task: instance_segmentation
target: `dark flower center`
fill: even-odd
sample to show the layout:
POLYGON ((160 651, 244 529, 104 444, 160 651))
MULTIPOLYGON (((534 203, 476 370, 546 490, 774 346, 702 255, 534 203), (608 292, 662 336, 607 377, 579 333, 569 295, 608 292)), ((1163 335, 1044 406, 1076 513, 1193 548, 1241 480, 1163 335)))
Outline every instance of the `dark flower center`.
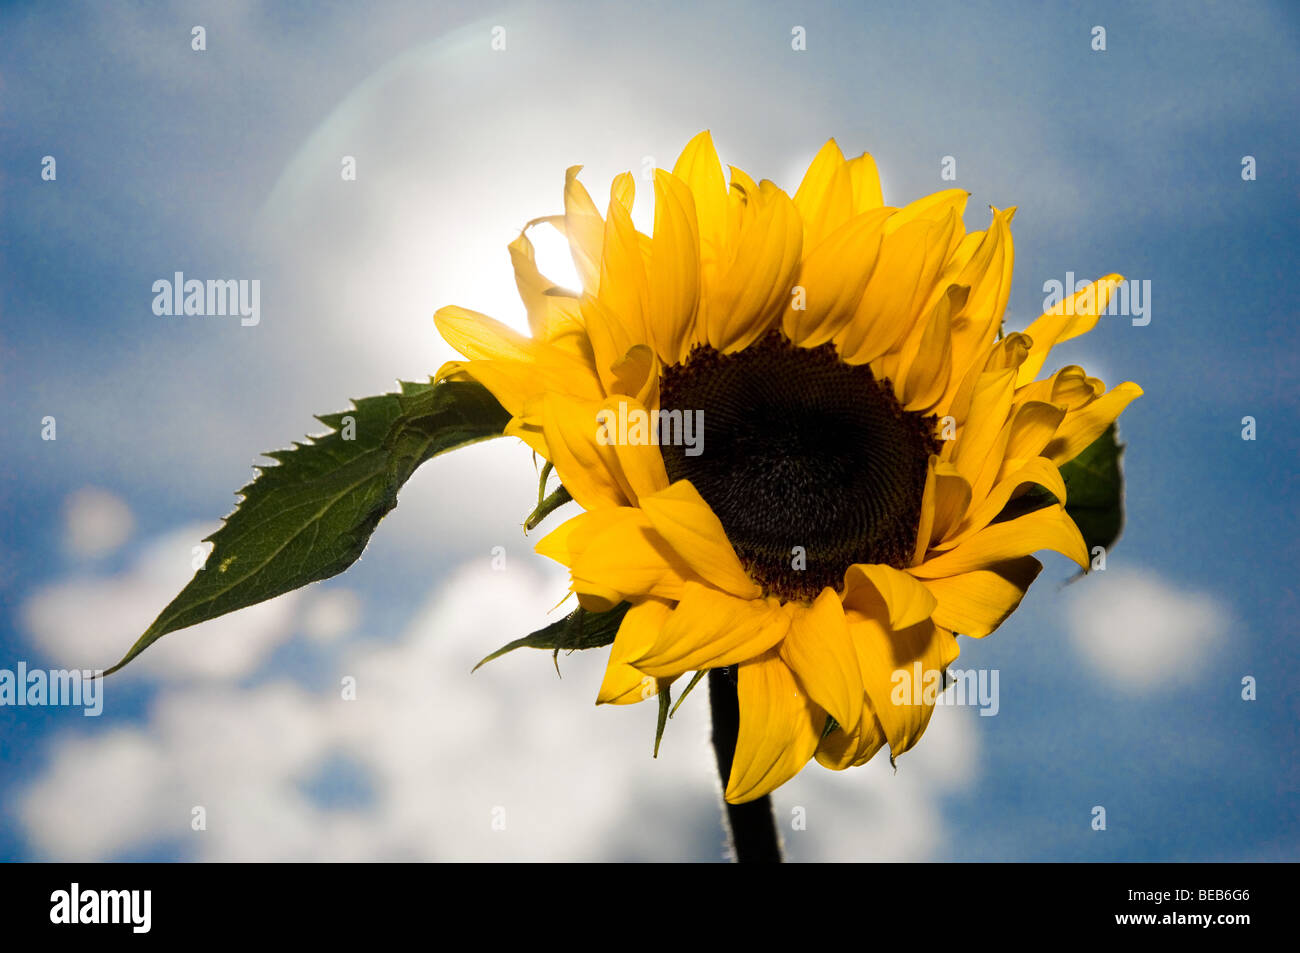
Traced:
POLYGON ((682 442, 661 431, 661 449, 670 481, 689 479, 718 517, 745 568, 767 593, 792 601, 810 601, 826 586, 840 590, 845 570, 854 563, 883 563, 901 568, 909 563, 915 544, 929 455, 939 451, 932 417, 901 409, 888 380, 876 380, 868 367, 842 364, 832 344, 810 349, 796 347, 777 330, 745 350, 727 356, 703 344, 694 348, 684 362, 663 370, 659 403, 664 411, 701 412, 702 441, 682 442))

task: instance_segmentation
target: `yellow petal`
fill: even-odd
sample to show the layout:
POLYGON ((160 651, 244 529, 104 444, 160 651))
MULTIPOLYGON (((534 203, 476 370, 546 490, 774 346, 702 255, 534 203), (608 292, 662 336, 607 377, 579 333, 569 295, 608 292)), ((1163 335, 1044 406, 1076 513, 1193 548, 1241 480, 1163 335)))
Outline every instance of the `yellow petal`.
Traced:
POLYGON ((988 357, 984 367, 985 371, 1009 369, 1017 369, 1024 363, 1032 346, 1032 340, 1025 333, 1013 332, 994 344, 989 350, 988 357))
POLYGON ((608 420, 608 409, 595 402, 574 401, 557 394, 547 394, 544 399, 543 433, 551 454, 551 460, 563 484, 580 506, 587 510, 623 506, 633 501, 623 480, 608 420))
MULTIPOLYGON (((931 454, 927 462, 926 478, 924 483, 917 535, 910 564, 915 566, 923 560, 933 534, 933 527, 937 514, 938 495, 937 468, 941 465, 937 455, 931 454)), ((951 467, 948 463, 942 466, 951 467)))
POLYGON ((630 336, 630 344, 647 343, 646 325, 649 300, 649 286, 642 246, 642 237, 633 224, 630 212, 630 200, 624 205, 624 196, 633 186, 629 173, 623 173, 614 181, 605 225, 600 266, 599 298, 616 320, 620 322, 630 336))
POLYGON ((936 624, 966 636, 983 637, 993 632, 1018 606, 1025 593, 1042 568, 1041 563, 1031 555, 991 565, 987 568, 949 576, 925 580, 924 584, 938 602, 933 617, 936 624))
POLYGON ((450 345, 470 360, 492 360, 531 361, 546 350, 544 342, 537 341, 484 314, 456 306, 446 306, 435 312, 434 319, 439 332, 450 345))
POLYGON ((729 238, 733 239, 737 236, 733 229, 735 216, 738 208, 744 209, 749 207, 748 203, 758 195, 760 191, 759 185, 745 172, 734 166, 729 166, 731 181, 728 198, 729 202, 729 238))
POLYGON ((936 605, 935 598, 926 587, 910 574, 884 564, 855 564, 846 571, 845 608, 880 617, 883 606, 883 614, 893 629, 906 629, 931 617, 936 605))
POLYGON ((867 704, 860 727, 852 733, 837 728, 823 738, 815 754, 818 763, 831 770, 843 770, 851 766, 859 766, 866 763, 883 747, 887 740, 879 720, 867 704))
POLYGON ((909 749, 919 740, 928 724, 942 680, 942 674, 957 657, 958 649, 951 632, 927 620, 902 630, 893 630, 879 618, 851 611, 847 615, 850 631, 859 655, 859 664, 868 698, 889 742, 892 756, 896 757, 909 749))
POLYGON ((686 183, 662 170, 656 170, 654 183, 656 196, 654 229, 650 270, 648 329, 660 357, 666 364, 674 364, 684 359, 690 347, 700 295, 700 240, 693 197, 686 183))
POLYGON ((1007 460, 1020 460, 1038 456, 1056 433, 1066 414, 1066 407, 1042 401, 1027 401, 1014 407, 1010 423, 1010 432, 1005 453, 1007 460))
POLYGON ((973 489, 1001 434, 1008 417, 1014 392, 1013 385, 1016 371, 1009 369, 987 371, 981 374, 974 390, 969 413, 951 446, 951 460, 961 476, 971 483, 973 489))
POLYGON ((1014 405, 1035 401, 1044 401, 1064 407, 1069 412, 1084 406, 1105 392, 1104 383, 1087 375, 1083 368, 1076 365, 1070 365, 1062 368, 1046 379, 1018 386, 1014 405))
MULTIPOLYGON (((954 533, 968 512, 972 499, 971 486, 956 470, 951 464, 940 463, 935 466, 935 512, 932 527, 928 537, 932 546, 937 546, 954 533)), ((917 558, 912 565, 920 564, 921 560, 917 558)))
POLYGON ((518 416, 527 397, 552 390, 577 397, 593 397, 599 393, 599 381, 594 377, 590 363, 573 352, 530 338, 487 316, 464 308, 449 306, 436 311, 435 320, 439 331, 448 343, 470 359, 470 363, 454 362, 453 368, 483 383, 513 415, 518 416))
POLYGON ((575 165, 566 170, 564 230, 569 242, 571 254, 584 290, 594 294, 599 286, 601 250, 603 244, 604 224, 598 210, 584 186, 576 179, 583 166, 575 165))
MULTIPOLYGON (((936 413, 945 414, 953 419, 960 430, 971 416, 974 393, 981 382, 987 384, 986 375, 996 371, 1015 371, 1025 359, 1030 341, 1024 334, 1014 333, 990 344, 977 356, 963 376, 958 366, 957 341, 954 336, 954 360, 953 375, 949 390, 940 401, 936 408, 936 413)), ((1017 392, 1013 389, 1012 406, 1015 406, 1017 392)), ((954 322, 954 332, 956 336, 958 323, 954 322)))
POLYGON ((658 402, 658 384, 661 366, 656 354, 648 345, 639 344, 631 346, 624 355, 609 366, 614 380, 613 393, 633 397, 644 407, 651 407, 658 402))
POLYGON ((743 349, 763 335, 780 315, 789 300, 800 266, 803 227, 798 213, 788 196, 773 188, 761 188, 755 193, 748 194, 745 201, 747 207, 736 240, 730 244, 734 251, 732 260, 719 270, 718 286, 714 290, 705 315, 707 342, 717 350, 729 353, 743 349))
MULTIPOLYGON (((886 233, 891 234, 905 225, 918 221, 942 222, 953 216, 960 223, 970 193, 962 189, 948 189, 918 199, 895 211, 886 227, 886 233)), ((946 261, 955 246, 960 240, 963 234, 958 234, 955 241, 949 246, 950 236, 945 237, 943 257, 946 261)))
POLYGON ((989 496, 1006 461, 1006 449, 1011 431, 1009 424, 1004 424, 1000 429, 979 468, 971 484, 973 501, 981 501, 989 496))
POLYGON ((842 605, 836 592, 828 587, 824 589, 809 608, 794 605, 789 631, 780 647, 781 658, 789 665, 809 695, 843 727, 850 732, 857 730, 862 714, 864 692, 855 649, 849 636, 842 605))
POLYGON ((616 660, 611 655, 597 697, 597 704, 627 705, 646 700, 658 694, 662 680, 643 674, 628 663, 616 660))
POLYGON ((957 531, 946 538, 936 549, 952 549, 991 523, 1005 508, 1017 490, 1026 485, 1036 485, 1045 488, 1063 505, 1066 501, 1066 489, 1058 467, 1045 457, 1033 457, 1006 479, 999 482, 982 502, 972 508, 960 525, 957 531))
POLYGON ((908 571, 919 578, 930 579, 968 572, 1044 550, 1053 550, 1063 554, 1086 570, 1090 564, 1088 549, 1078 529, 1061 505, 1053 505, 1014 519, 989 525, 953 549, 931 558, 908 571))
POLYGON ((1010 291, 1014 261, 1014 246, 1009 225, 1015 208, 1002 211, 994 209, 993 220, 988 230, 984 232, 967 260, 952 260, 939 281, 940 286, 947 282, 967 285, 972 289, 965 304, 953 322, 953 389, 957 386, 972 366, 988 349, 1001 325, 1010 291))
POLYGON ((966 286, 952 284, 934 307, 928 319, 919 325, 905 347, 905 353, 894 380, 896 396, 906 409, 923 413, 931 409, 948 389, 952 372, 951 339, 951 316, 962 308, 969 290, 966 286))
POLYGON ((727 537, 721 522, 690 482, 682 480, 657 493, 642 500, 640 504, 650 522, 658 532, 698 574, 715 586, 741 599, 756 599, 762 590, 749 578, 727 537))
POLYGON ((672 677, 686 672, 734 665, 760 655, 781 641, 789 630, 791 613, 772 599, 742 600, 701 583, 688 581, 684 586, 679 601, 654 644, 630 660, 641 672, 661 677, 672 677))
POLYGON ((657 638, 671 611, 670 603, 660 599, 648 599, 628 609, 612 646, 604 678, 597 697, 597 704, 630 704, 650 698, 658 693, 660 680, 642 673, 629 664, 629 659, 639 654, 657 638))
POLYGON ((580 303, 581 311, 592 350, 595 367, 602 389, 609 393, 623 393, 629 390, 627 377, 630 366, 635 366, 639 363, 633 356, 634 349, 641 347, 648 351, 645 370, 653 363, 649 358, 654 356, 653 349, 648 346, 643 327, 631 324, 599 298, 585 294, 580 303))
POLYGON ((854 364, 867 363, 893 349, 912 328, 942 266, 948 240, 957 225, 952 212, 942 222, 920 219, 906 223, 884 238, 877 262, 854 316, 836 336, 835 341, 844 361, 854 364))
MULTIPOLYGON (((657 437, 657 417, 634 398, 618 395, 607 398, 601 405, 597 418, 605 438, 610 440, 614 455, 613 466, 606 462, 611 473, 618 482, 629 502, 636 504, 643 499, 668 488, 669 483, 657 437), (645 421, 645 427, 634 427, 633 421, 645 421)), ((601 433, 597 434, 597 443, 600 444, 601 433)))
POLYGON ((551 363, 545 360, 533 362, 509 360, 476 360, 463 365, 467 374, 487 388, 506 410, 516 417, 525 416, 528 407, 548 394, 557 394, 572 400, 587 401, 599 398, 601 389, 598 381, 585 372, 575 372, 558 363, 551 363))
POLYGON ((533 424, 521 417, 512 417, 503 430, 503 435, 508 437, 512 436, 521 439, 528 447, 545 460, 551 460, 551 452, 541 427, 533 424))
POLYGON ((1100 436, 1103 431, 1113 422, 1133 400, 1142 395, 1142 390, 1136 383, 1126 382, 1116 386, 1103 396, 1067 415, 1058 428, 1055 436, 1045 449, 1043 454, 1056 463, 1062 464, 1071 460, 1100 436))
POLYGON ((792 295, 783 319, 785 334, 797 345, 810 348, 826 343, 852 318, 875 265, 880 246, 882 227, 889 211, 877 209, 857 216, 840 227, 807 255, 802 264, 798 287, 803 293, 792 295))
POLYGON ((610 609, 619 600, 638 600, 648 595, 671 600, 681 599, 687 581, 699 578, 681 558, 651 526, 642 511, 633 509, 630 516, 619 519, 589 541, 571 562, 572 588, 580 597, 585 594, 608 601, 610 609))
POLYGON ((805 247, 814 248, 849 220, 854 208, 853 182, 842 153, 834 139, 830 139, 816 155, 795 194, 793 201, 803 221, 805 247))
POLYGON ((876 162, 870 154, 864 153, 847 162, 847 168, 852 186, 854 214, 858 214, 883 207, 883 197, 876 162))
POLYGON ((673 175, 687 184, 693 196, 697 217, 702 257, 715 260, 721 257, 726 231, 727 193, 728 189, 710 133, 706 130, 695 136, 686 146, 673 168, 673 175))
POLYGON ((1023 385, 1033 381, 1041 369, 1051 349, 1058 344, 1087 332, 1095 326, 1115 289, 1124 279, 1119 274, 1110 274, 1086 286, 1031 323, 1024 331, 1035 342, 1028 358, 1020 369, 1018 383, 1023 385))
POLYGON ((563 291, 538 270, 534 248, 525 230, 508 246, 518 291, 526 309, 533 339, 555 344, 589 360, 590 350, 582 324, 577 296, 563 291))
POLYGON ((440 366, 433 379, 434 384, 446 380, 462 382, 474 381, 473 377, 468 371, 468 363, 461 361, 448 361, 440 366))
POLYGON ((739 702, 739 729, 734 759, 725 794, 729 803, 744 803, 769 793, 799 772, 811 758, 817 747, 825 724, 825 712, 801 691, 792 672, 774 651, 741 665, 737 673, 737 690, 739 702))
POLYGON ((638 502, 667 488, 669 483, 661 452, 656 445, 633 445, 620 443, 615 446, 619 466, 628 483, 633 496, 638 502))
POLYGON ((622 520, 636 519, 637 511, 630 506, 617 509, 608 509, 578 514, 557 527, 536 543, 534 548, 537 553, 552 559, 569 568, 598 535, 622 520))

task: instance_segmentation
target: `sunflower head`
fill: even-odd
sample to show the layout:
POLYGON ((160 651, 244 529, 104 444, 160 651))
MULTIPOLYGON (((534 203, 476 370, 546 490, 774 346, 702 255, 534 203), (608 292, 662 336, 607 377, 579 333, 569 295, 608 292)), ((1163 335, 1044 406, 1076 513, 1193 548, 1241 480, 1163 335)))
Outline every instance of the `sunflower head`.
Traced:
POLYGON ((1032 553, 1054 549, 1087 568, 1089 551, 1068 513, 1060 469, 1106 430, 1141 389, 1129 382, 1110 389, 1075 365, 1038 380, 1051 347, 1094 327, 1119 276, 1108 276, 1015 335, 1000 331, 1013 271, 1012 210, 994 210, 986 231, 965 232, 966 191, 945 190, 900 208, 884 206, 874 161, 867 153, 847 161, 833 140, 822 147, 793 196, 732 167, 728 183, 707 131, 690 141, 671 172, 655 171, 653 234, 641 234, 631 220, 635 181, 626 173, 614 179, 603 215, 571 167, 565 179, 564 214, 529 223, 557 228, 568 240, 582 288, 562 289, 539 273, 527 228, 509 247, 531 334, 461 308, 443 308, 436 316, 441 333, 467 360, 445 364, 438 378, 478 380, 512 416, 507 430, 549 461, 582 511, 539 541, 537 551, 569 567, 572 591, 588 611, 630 604, 613 644, 598 702, 643 701, 687 672, 726 668, 735 675, 741 723, 726 798, 736 804, 771 792, 813 759, 834 770, 864 763, 887 744, 893 758, 916 744, 931 717, 934 693, 911 691, 917 671, 939 676, 958 656, 955 634, 985 637, 1013 611, 1041 567, 1032 553), (1024 497, 1041 501, 1037 508, 1009 506, 1024 497))

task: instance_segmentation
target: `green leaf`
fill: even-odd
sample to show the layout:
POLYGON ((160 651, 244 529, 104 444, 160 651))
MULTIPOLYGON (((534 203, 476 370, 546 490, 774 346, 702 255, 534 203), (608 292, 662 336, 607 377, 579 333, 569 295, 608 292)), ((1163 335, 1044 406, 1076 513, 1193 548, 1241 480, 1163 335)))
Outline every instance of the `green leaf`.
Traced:
POLYGON ((537 631, 508 643, 484 658, 475 665, 475 669, 518 648, 527 647, 552 650, 556 659, 561 650, 567 651, 605 646, 613 642, 624 617, 631 606, 625 602, 608 611, 596 613, 581 608, 537 631))
POLYGON ((1101 546, 1109 550, 1121 535, 1124 521, 1124 486, 1121 459, 1124 447, 1117 440, 1117 425, 1112 424, 1102 435, 1061 469, 1067 492, 1066 511, 1076 522, 1091 552, 1094 547, 1101 546))
MULTIPOLYGON (((1067 494, 1066 512, 1076 522, 1090 552, 1098 545, 1109 550, 1120 537, 1124 520, 1124 490, 1121 458, 1124 447, 1117 439, 1117 425, 1112 423, 1100 436, 1073 459, 1060 467, 1067 494)), ((1039 486, 1011 501, 997 517, 997 521, 1012 519, 1056 503, 1054 495, 1039 486)))
POLYGON ((401 392, 355 400, 351 411, 318 417, 332 432, 266 455, 279 465, 258 468, 258 476, 239 492, 243 500, 210 538, 214 546, 205 564, 116 665, 106 671, 105 676, 123 667, 161 636, 272 598, 343 571, 358 559, 379 521, 396 505, 398 491, 418 466, 439 453, 501 434, 510 416, 483 386, 473 382, 401 383, 401 392))

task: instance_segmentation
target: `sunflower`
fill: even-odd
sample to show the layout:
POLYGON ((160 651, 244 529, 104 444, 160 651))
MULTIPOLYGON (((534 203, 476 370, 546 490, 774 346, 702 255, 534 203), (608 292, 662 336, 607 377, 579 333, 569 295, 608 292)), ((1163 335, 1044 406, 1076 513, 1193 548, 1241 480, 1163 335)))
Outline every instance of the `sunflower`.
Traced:
POLYGON ((847 161, 833 139, 819 151, 794 195, 732 167, 728 185, 708 131, 689 142, 671 172, 655 170, 653 235, 644 235, 631 222, 635 180, 627 172, 615 178, 603 217, 573 168, 566 173, 563 214, 530 222, 509 248, 531 335, 461 307, 442 308, 435 317, 441 334, 467 360, 445 364, 438 378, 480 381, 512 415, 507 429, 549 462, 583 512, 546 535, 535 549, 567 567, 576 599, 589 612, 629 604, 612 648, 597 703, 641 702, 686 673, 725 668, 735 672, 740 727, 725 798, 738 804, 764 796, 815 760, 832 770, 865 763, 887 744, 891 760, 918 743, 931 717, 935 691, 907 692, 919 672, 940 674, 959 656, 955 634, 986 637, 1015 609, 1042 566, 1031 554, 1053 549, 1087 568, 1090 552, 1068 513, 1060 467, 1096 439, 1142 390, 1130 382, 1110 389, 1074 365, 1037 380, 1052 346, 1093 328, 1119 275, 1108 276, 1032 323, 1024 333, 1001 334, 1013 269, 1012 209, 995 210, 985 232, 964 231, 965 190, 941 191, 900 208, 884 206, 874 159, 868 153, 847 161), (527 231, 544 224, 565 235, 583 288, 561 289, 540 273, 527 231), (1010 501, 1039 486, 1059 501, 1015 518, 1000 518, 1010 501))

